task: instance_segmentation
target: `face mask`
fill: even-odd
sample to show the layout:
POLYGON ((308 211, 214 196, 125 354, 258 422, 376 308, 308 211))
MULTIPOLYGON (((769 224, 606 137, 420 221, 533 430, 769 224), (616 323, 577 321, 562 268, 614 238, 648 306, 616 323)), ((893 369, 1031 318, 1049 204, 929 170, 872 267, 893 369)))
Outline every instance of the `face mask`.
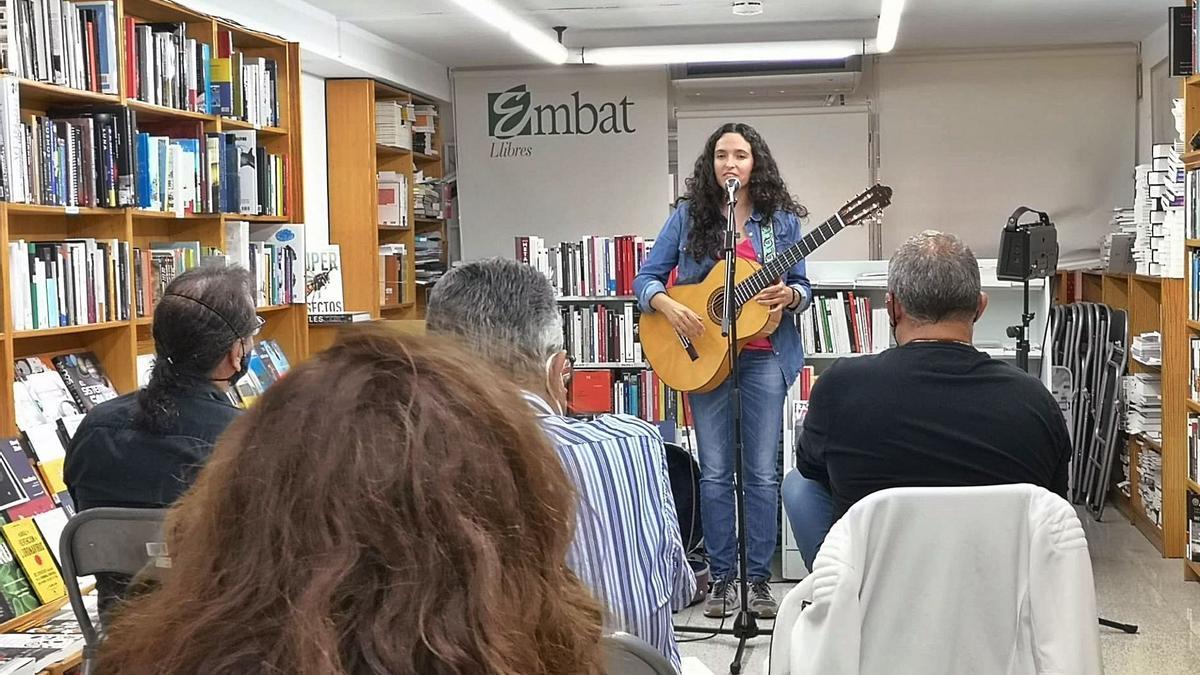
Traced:
POLYGON ((250 354, 248 349, 246 349, 244 341, 239 340, 239 344, 241 344, 243 353, 240 360, 238 371, 222 381, 226 382, 233 387, 239 380, 246 375, 249 369, 250 359, 250 354))

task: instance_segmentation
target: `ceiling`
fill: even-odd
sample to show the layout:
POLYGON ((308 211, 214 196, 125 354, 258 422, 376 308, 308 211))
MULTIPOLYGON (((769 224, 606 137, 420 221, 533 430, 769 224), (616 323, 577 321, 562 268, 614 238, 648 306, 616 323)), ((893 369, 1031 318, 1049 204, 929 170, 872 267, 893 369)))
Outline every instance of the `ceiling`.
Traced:
MULTIPOLYGON (((880 0, 764 0, 764 13, 756 17, 734 17, 728 0, 499 0, 502 4, 552 34, 551 26, 568 26, 563 41, 570 48, 586 47, 824 38, 874 38, 880 0)), ((1182 0, 907 0, 895 50, 906 51, 936 49, 1052 46, 1139 41, 1166 23, 1166 8, 1182 0)), ((452 67, 523 65, 538 62, 505 36, 447 0, 306 0, 312 4, 410 50, 452 67)))

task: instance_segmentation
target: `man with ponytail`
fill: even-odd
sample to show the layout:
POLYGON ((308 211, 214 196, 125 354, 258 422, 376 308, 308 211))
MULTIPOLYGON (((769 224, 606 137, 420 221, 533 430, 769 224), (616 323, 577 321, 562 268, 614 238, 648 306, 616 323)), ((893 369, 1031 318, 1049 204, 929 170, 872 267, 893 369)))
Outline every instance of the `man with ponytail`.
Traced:
MULTIPOLYGON (((249 274, 245 269, 207 266, 184 272, 170 283, 154 309, 153 331, 156 360, 148 386, 97 406, 86 416, 67 449, 63 476, 78 510, 101 507, 163 508, 172 505, 190 486, 200 468, 205 464, 216 440, 240 412, 225 393, 245 372, 261 320, 255 313, 249 274)), ((113 575, 97 575, 97 585, 102 613, 123 591, 129 579, 113 575)))

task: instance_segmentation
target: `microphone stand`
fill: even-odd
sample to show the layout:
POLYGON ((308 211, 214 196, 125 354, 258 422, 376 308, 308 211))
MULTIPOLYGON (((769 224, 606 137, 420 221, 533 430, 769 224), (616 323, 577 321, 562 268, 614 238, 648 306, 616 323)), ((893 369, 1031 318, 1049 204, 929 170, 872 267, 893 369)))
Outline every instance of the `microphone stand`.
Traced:
POLYGON ((730 674, 740 674, 747 640, 762 634, 757 624, 755 615, 748 610, 749 584, 747 577, 747 555, 743 455, 741 387, 739 380, 736 319, 739 308, 734 297, 737 231, 735 218, 736 194, 732 189, 727 196, 728 216, 723 250, 725 257, 725 285, 722 315, 722 335, 727 340, 727 357, 730 363, 730 403, 733 421, 735 463, 734 472, 740 604, 733 629, 690 627, 675 627, 676 632, 732 635, 738 639, 738 646, 733 660, 730 664, 730 674))

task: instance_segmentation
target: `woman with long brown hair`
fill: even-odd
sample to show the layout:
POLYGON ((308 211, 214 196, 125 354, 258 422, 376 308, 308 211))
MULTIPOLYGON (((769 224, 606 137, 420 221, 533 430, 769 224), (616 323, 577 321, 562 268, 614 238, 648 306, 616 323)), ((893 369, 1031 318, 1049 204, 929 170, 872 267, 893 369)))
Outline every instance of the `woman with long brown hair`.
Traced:
POLYGON ((100 650, 99 672, 107 674, 286 673, 290 675, 432 674, 481 675, 558 675, 599 673, 600 609, 563 563, 572 534, 574 496, 569 479, 516 390, 486 365, 442 342, 370 326, 349 330, 338 344, 290 372, 229 429, 195 484, 172 511, 166 527, 173 564, 160 588, 120 608, 100 650))

